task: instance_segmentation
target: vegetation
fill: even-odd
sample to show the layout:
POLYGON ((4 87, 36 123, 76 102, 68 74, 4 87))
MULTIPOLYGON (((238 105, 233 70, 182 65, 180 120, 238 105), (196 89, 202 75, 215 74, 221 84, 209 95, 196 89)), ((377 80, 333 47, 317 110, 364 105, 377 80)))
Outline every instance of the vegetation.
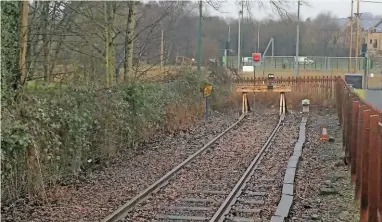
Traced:
MULTIPOLYGON (((198 13, 198 6, 195 2, 181 1, 154 1, 146 3, 134 1, 109 1, 105 2, 91 1, 1 1, 1 21, 2 29, 1 42, 2 136, 1 141, 2 203, 8 203, 19 197, 44 198, 45 191, 69 176, 77 176, 95 164, 104 163, 110 158, 129 149, 137 149, 139 144, 146 141, 159 132, 173 131, 186 126, 200 116, 204 108, 199 87, 204 80, 214 84, 211 107, 217 108, 229 102, 229 83, 222 70, 209 77, 207 71, 197 73, 185 63, 193 65, 196 56, 198 13), (162 63, 157 74, 159 81, 149 81, 148 73, 162 63), (177 63, 179 57, 188 58, 181 65, 177 63), (169 72, 169 65, 177 68, 169 72)), ((250 17, 243 21, 243 56, 249 55, 254 51, 256 23, 267 28, 267 32, 260 32, 260 51, 264 49, 270 37, 275 37, 275 55, 291 55, 294 51, 295 22, 294 15, 280 19, 256 21, 250 17)), ((328 13, 302 22, 301 34, 306 44, 301 49, 303 53, 314 55, 340 55, 335 39, 338 27, 332 21, 336 18, 328 13), (323 35, 316 36, 317 31, 323 35)), ((205 71, 210 59, 221 56, 227 37, 228 21, 231 25, 231 48, 235 47, 237 40, 237 20, 209 17, 204 13, 202 40, 202 61, 205 71)), ((284 7, 287 1, 269 1, 281 14, 286 15, 284 7)), ((217 1, 208 1, 203 7, 219 9, 217 1)))

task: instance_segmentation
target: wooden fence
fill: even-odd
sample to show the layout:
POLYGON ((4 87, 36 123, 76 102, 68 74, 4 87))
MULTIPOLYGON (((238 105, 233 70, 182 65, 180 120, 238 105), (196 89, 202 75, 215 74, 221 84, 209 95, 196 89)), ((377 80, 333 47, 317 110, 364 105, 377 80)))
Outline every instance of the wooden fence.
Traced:
POLYGON ((355 186, 355 199, 360 202, 361 211, 360 218, 360 222, 373 222, 382 221, 382 139, 382 111, 374 107, 366 102, 353 92, 342 78, 336 78, 336 92, 337 110, 342 128, 343 136, 343 143, 345 150, 346 160, 350 167, 351 171, 351 180, 355 186))
MULTIPOLYGON (((282 84, 291 86, 292 92, 287 94, 286 98, 289 100, 293 97, 293 102, 301 104, 301 99, 310 99, 313 104, 311 105, 322 105, 322 101, 335 101, 335 81, 337 77, 333 76, 310 76, 308 77, 276 77, 274 83, 275 85, 282 84)), ((235 84, 257 84, 255 85, 267 84, 268 81, 267 78, 259 77, 257 78, 243 78, 235 80, 235 84)))

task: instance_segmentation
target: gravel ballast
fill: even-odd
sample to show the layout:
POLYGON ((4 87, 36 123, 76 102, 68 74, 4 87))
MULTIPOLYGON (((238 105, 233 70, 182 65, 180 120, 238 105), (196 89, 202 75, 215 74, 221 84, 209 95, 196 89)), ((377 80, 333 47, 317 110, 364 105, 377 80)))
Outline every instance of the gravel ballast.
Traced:
POLYGON ((254 116, 251 114, 237 127, 229 132, 214 144, 211 149, 188 165, 185 169, 181 170, 178 175, 171 179, 168 185, 159 190, 144 201, 131 211, 124 221, 132 221, 136 222, 143 221, 158 221, 160 215, 193 216, 211 217, 217 208, 220 201, 226 197, 249 165, 269 136, 274 128, 277 124, 279 117, 274 111, 273 114, 257 114, 254 116), (211 200, 215 203, 209 204, 204 206, 206 209, 188 211, 180 210, 181 200, 186 198, 199 198, 211 200), (218 191, 218 193, 206 193, 203 191, 218 191))
POLYGON ((115 159, 108 167, 94 171, 84 176, 80 177, 77 181, 66 186, 60 186, 48 191, 48 200, 44 203, 29 202, 25 199, 21 199, 9 206, 2 206, 1 213, 1 221, 98 221, 116 209, 166 173, 204 145, 209 141, 227 128, 239 118, 237 112, 230 111, 223 113, 214 112, 210 114, 209 121, 202 120, 187 130, 175 134, 163 136, 154 139, 154 141, 141 147, 136 151, 128 150, 119 157, 115 159))
POLYGON ((354 189, 350 182, 350 173, 347 166, 345 166, 343 160, 344 152, 342 146, 342 136, 336 113, 332 110, 325 110, 323 111, 312 111, 307 124, 307 140, 303 150, 302 158, 299 163, 295 183, 295 193, 294 200, 288 221, 304 222, 311 221, 343 221, 350 222, 359 220, 358 209, 354 200, 354 189), (323 125, 327 126, 329 136, 334 137, 335 142, 324 142, 320 141, 320 137, 323 125))

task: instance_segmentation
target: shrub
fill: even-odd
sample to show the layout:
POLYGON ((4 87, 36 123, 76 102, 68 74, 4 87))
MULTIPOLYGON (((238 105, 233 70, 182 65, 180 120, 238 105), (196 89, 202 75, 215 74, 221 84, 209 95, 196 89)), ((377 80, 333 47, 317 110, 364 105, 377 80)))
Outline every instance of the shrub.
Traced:
MULTIPOLYGON (((3 107, 2 114, 2 180, 2 195, 4 203, 11 201, 27 193, 28 183, 32 183, 40 193, 66 178, 77 175, 92 166, 94 162, 101 163, 121 152, 131 148, 136 149, 141 142, 149 141, 151 137, 159 131, 173 131, 186 126, 199 116, 204 108, 199 90, 199 84, 203 79, 203 75, 190 72, 181 74, 173 81, 165 83, 152 82, 154 83, 137 82, 105 90, 95 90, 88 88, 55 87, 36 84, 26 89, 19 102, 3 107), (26 159, 26 152, 27 148, 36 152, 37 170, 33 173, 36 180, 29 180, 26 159)), ((216 87, 214 94, 225 92, 222 88, 216 87)), ((215 95, 214 101, 218 104, 219 97, 215 95)))

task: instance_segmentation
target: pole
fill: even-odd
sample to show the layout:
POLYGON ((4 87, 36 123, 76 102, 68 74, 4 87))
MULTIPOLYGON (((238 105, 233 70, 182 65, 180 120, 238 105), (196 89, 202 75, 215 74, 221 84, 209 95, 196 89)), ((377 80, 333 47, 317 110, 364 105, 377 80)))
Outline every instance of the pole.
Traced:
POLYGON ((230 42, 230 38, 231 32, 230 24, 228 22, 228 36, 227 41, 230 42))
POLYGON ((360 15, 359 11, 360 7, 360 0, 357 0, 357 5, 356 22, 357 29, 356 32, 356 47, 355 51, 356 63, 354 68, 354 72, 356 72, 358 59, 359 50, 359 46, 360 30, 360 26, 359 22, 360 23, 359 19, 360 15))
POLYGON ((206 116, 206 120, 208 120, 208 98, 206 95, 205 100, 205 106, 206 108, 205 107, 206 116))
MULTIPOLYGON (((237 64, 238 72, 240 72, 241 55, 241 16, 243 12, 242 10, 240 11, 239 12, 239 16, 238 33, 238 53, 237 64)), ((240 3, 243 9, 243 3, 241 0, 240 3)))
POLYGON ((260 52, 259 45, 259 36, 260 24, 258 21, 257 35, 257 52, 259 53, 260 52))
POLYGON ((349 50, 349 69, 348 71, 352 70, 352 60, 351 56, 352 58, 353 42, 353 10, 354 0, 351 1, 351 5, 350 22, 350 41, 349 45, 350 43, 349 50))
POLYGON ((201 56, 202 40, 202 9, 202 1, 199 1, 199 22, 198 39, 198 58, 197 71, 200 72, 201 70, 201 56))
MULTIPOLYGON (((254 79, 254 85, 256 85, 256 70, 255 72, 256 68, 255 69, 256 66, 253 67, 254 69, 253 75, 254 79)), ((255 112, 254 113, 255 107, 255 93, 254 91, 253 98, 253 106, 252 111, 253 109, 253 115, 255 112)))
POLYGON ((299 72, 298 62, 299 50, 299 26, 300 10, 300 1, 298 1, 298 5, 297 22, 297 30, 296 47, 296 51, 295 68, 295 76, 298 76, 299 72))
POLYGON ((160 52, 161 50, 160 61, 160 69, 162 72, 163 66, 163 62, 164 46, 164 32, 162 28, 161 33, 161 45, 160 52))

